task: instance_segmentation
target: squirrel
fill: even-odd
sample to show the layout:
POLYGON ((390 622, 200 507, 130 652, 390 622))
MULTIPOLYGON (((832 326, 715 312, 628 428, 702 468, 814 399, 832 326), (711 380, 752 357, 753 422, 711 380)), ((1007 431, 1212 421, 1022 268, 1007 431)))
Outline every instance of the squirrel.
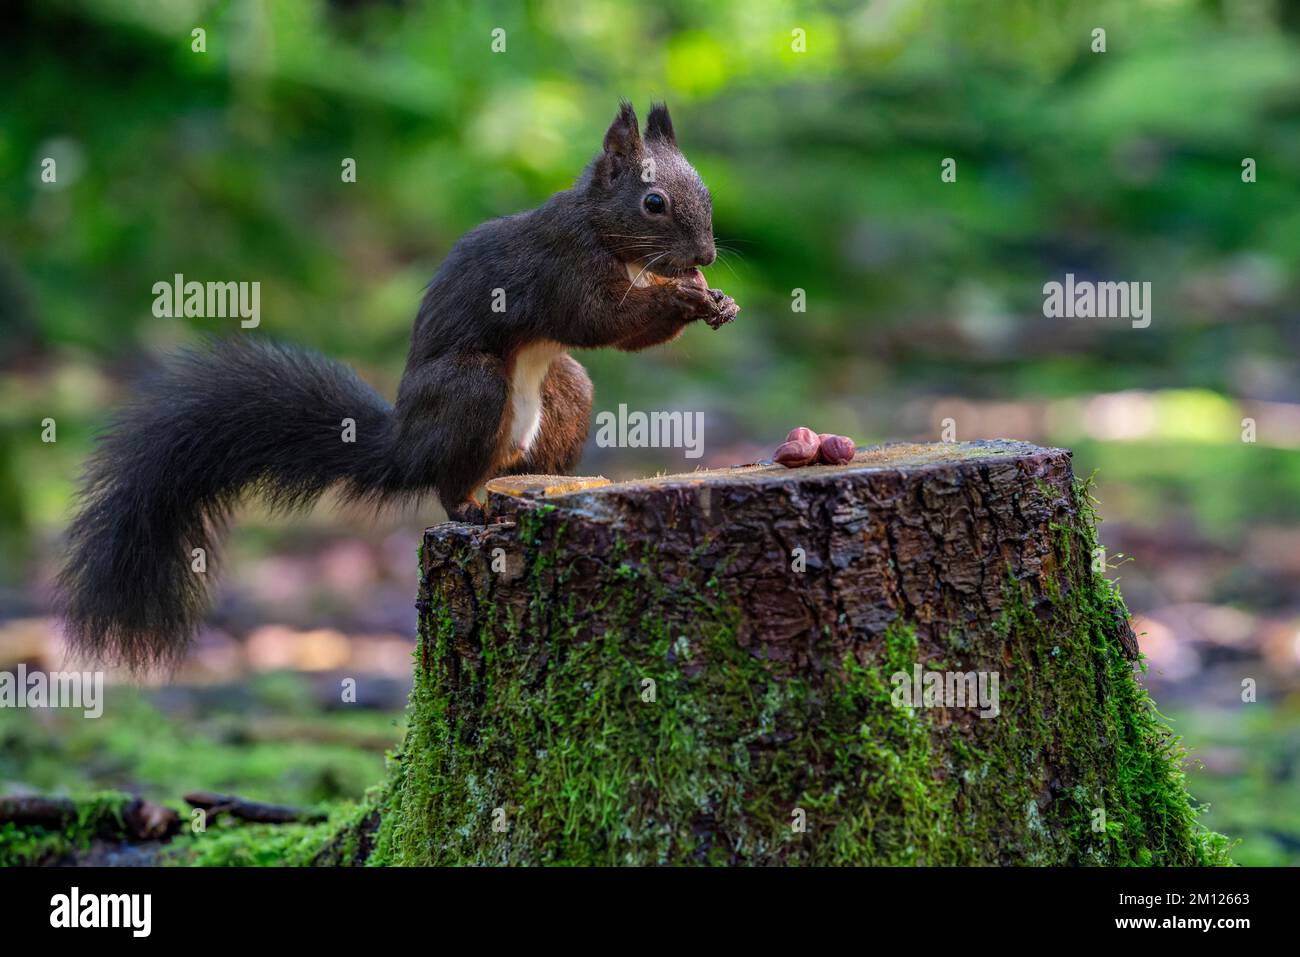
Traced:
POLYGON ((145 380, 98 441, 81 480, 79 512, 70 528, 68 556, 56 580, 56 600, 73 650, 140 669, 181 659, 209 606, 207 576, 191 569, 193 551, 201 547, 208 567, 214 567, 215 545, 243 493, 259 493, 274 510, 305 508, 332 487, 344 502, 411 501, 433 491, 453 520, 485 521, 473 494, 488 478, 516 473, 568 474, 576 467, 588 432, 593 397, 591 381, 568 350, 610 347, 635 352, 674 339, 697 318, 716 328, 738 314, 735 300, 706 284, 700 269, 716 259, 710 191, 679 149, 667 106, 653 103, 642 135, 632 104, 624 100, 597 154, 572 188, 558 193, 536 209, 487 222, 460 238, 430 281, 416 317, 405 369, 392 407, 345 365, 305 351, 250 338, 219 338, 182 352, 145 380))

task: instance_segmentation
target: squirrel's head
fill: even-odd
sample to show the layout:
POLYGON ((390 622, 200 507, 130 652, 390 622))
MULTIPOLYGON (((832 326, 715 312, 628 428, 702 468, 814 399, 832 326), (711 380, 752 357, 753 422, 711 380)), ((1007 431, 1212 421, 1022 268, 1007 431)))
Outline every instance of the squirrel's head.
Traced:
POLYGON ((675 276, 712 263, 716 257, 712 228, 711 196, 703 181, 678 148, 668 108, 662 103, 653 104, 643 134, 638 129, 637 117, 629 101, 622 101, 619 113, 605 135, 603 150, 591 167, 586 193, 597 209, 594 221, 601 242, 624 262, 641 264, 662 276, 675 276))

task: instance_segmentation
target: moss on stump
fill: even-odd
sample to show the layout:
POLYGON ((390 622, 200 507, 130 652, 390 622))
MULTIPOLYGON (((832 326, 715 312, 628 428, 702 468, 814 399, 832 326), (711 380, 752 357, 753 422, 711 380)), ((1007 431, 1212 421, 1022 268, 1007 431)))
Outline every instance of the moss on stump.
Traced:
POLYGON ((1226 862, 1226 840, 1200 826, 1179 767, 1182 751, 1134 676, 1136 646, 1116 587, 1094 569, 1094 515, 1066 451, 1006 442, 887 446, 860 451, 849 466, 797 469, 755 466, 620 483, 532 476, 501 480, 489 486, 489 525, 446 524, 428 530, 422 551, 421 625, 408 734, 388 779, 319 860, 379 864, 1205 864, 1226 862), (945 699, 949 706, 908 708, 895 690, 918 672, 998 675, 997 713, 945 699))

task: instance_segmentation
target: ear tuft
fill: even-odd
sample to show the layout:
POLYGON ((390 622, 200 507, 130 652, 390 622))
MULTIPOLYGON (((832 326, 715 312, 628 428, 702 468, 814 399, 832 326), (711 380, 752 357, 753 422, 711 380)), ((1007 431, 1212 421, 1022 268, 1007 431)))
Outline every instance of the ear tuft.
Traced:
POLYGON ((663 102, 653 103, 646 125, 646 138, 661 140, 676 147, 675 134, 667 106, 663 102))
POLYGON ((604 143, 605 154, 627 160, 636 153, 641 144, 637 118, 631 103, 625 99, 621 99, 619 113, 605 134, 604 143))

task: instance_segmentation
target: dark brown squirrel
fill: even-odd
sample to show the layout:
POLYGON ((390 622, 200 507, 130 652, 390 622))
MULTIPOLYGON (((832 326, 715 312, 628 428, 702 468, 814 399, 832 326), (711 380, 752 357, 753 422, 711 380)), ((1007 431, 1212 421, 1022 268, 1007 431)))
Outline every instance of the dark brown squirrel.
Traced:
POLYGON ((710 192, 679 149, 667 107, 654 104, 642 135, 632 106, 624 101, 597 155, 574 186, 533 210, 487 222, 459 239, 428 286, 414 325, 407 365, 393 407, 342 364, 298 349, 245 337, 217 339, 173 357, 142 385, 100 440, 86 467, 79 512, 69 531, 69 555, 56 584, 66 634, 77 650, 138 668, 175 661, 184 653, 209 605, 207 576, 195 570, 199 557, 215 572, 215 546, 243 492, 257 492, 275 509, 305 508, 331 487, 346 501, 377 503, 435 493, 453 519, 483 520, 472 494, 490 477, 513 473, 569 473, 576 466, 588 431, 592 401, 591 380, 566 350, 610 346, 632 352, 671 340, 697 318, 716 328, 737 315, 735 301, 705 283, 699 268, 715 261, 710 192))

